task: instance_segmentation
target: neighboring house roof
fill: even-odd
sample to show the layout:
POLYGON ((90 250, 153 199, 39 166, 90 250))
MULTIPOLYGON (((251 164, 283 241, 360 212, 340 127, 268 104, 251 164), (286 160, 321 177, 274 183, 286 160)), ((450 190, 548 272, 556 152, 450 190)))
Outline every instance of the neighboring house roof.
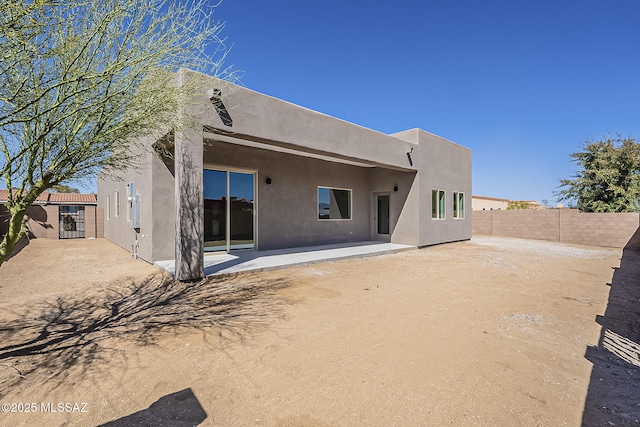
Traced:
MULTIPOLYGON (((97 204, 97 200, 96 195, 92 194, 66 193, 56 193, 44 192, 39 195, 34 203, 39 204, 97 204)), ((0 188, 0 203, 5 203, 8 199, 8 191, 0 188)))
POLYGON ((511 200, 507 199, 497 198, 492 197, 482 196, 472 195, 472 198, 475 199, 488 200, 493 201, 508 202, 511 200))
MULTIPOLYGON (((0 189, 0 203, 5 202, 8 200, 8 191, 4 189, 0 189)), ((48 201, 48 193, 44 192, 37 197, 36 202, 45 203, 48 201)), ((15 195, 15 191, 14 189, 14 193, 15 195)))
POLYGON ((92 204, 97 202, 95 194, 62 193, 49 193, 49 203, 83 203, 92 204))

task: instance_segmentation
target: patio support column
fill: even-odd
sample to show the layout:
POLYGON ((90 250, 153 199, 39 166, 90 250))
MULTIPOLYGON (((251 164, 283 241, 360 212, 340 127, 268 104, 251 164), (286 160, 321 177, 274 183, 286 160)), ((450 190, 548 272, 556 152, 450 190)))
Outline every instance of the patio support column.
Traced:
POLYGON ((175 261, 175 278, 181 281, 187 281, 200 279, 204 277, 204 249, 203 245, 204 231, 203 170, 203 131, 202 124, 196 127, 190 126, 175 130, 175 200, 176 216, 175 261))

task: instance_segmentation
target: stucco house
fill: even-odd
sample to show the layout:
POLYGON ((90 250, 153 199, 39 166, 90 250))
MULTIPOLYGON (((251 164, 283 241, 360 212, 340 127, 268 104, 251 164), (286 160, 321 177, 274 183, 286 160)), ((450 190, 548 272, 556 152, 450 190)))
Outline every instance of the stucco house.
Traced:
MULTIPOLYGON (((195 123, 164 135, 172 154, 163 158, 149 150, 140 155, 145 167, 127 172, 119 181, 103 176, 98 180, 99 206, 105 209, 105 237, 150 262, 176 258, 176 277, 182 281, 203 277, 203 254, 208 251, 265 250, 326 244, 376 240, 420 246, 471 239, 471 150, 417 128, 388 135, 244 88, 227 84, 220 90, 217 79, 209 78, 210 85, 192 105, 181 106, 197 118, 195 123)), ((153 145, 157 138, 149 137, 148 144, 153 145)))

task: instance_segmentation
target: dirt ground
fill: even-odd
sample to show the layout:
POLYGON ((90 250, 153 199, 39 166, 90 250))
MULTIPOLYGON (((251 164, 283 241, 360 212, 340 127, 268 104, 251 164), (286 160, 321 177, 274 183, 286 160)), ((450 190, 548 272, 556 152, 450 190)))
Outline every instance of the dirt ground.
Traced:
POLYGON ((632 252, 513 239, 476 238, 472 240, 381 256, 323 263, 186 284, 174 283, 159 270, 102 239, 66 241, 35 240, 0 268, 0 425, 129 426, 328 426, 332 425, 407 426, 577 426, 640 425, 640 332, 639 255, 632 252))

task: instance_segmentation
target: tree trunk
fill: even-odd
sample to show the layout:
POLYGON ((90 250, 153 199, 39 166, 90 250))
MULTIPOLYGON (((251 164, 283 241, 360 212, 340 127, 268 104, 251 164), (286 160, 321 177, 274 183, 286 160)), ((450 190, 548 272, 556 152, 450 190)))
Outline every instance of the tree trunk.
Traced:
MULTIPOLYGON (((7 203, 7 207, 11 215, 8 231, 0 244, 0 266, 12 255, 17 245, 24 236, 26 231, 24 224, 24 219, 27 211, 32 205, 40 194, 47 190, 51 185, 51 174, 47 171, 44 178, 35 183, 27 193, 15 194, 11 200, 7 203)), ((8 187, 7 191, 11 192, 14 190, 8 187)))
POLYGON ((25 229, 23 225, 24 217, 26 213, 26 209, 21 209, 13 212, 10 208, 11 216, 8 231, 0 244, 0 267, 8 257, 12 255, 15 248, 25 234, 25 229))

